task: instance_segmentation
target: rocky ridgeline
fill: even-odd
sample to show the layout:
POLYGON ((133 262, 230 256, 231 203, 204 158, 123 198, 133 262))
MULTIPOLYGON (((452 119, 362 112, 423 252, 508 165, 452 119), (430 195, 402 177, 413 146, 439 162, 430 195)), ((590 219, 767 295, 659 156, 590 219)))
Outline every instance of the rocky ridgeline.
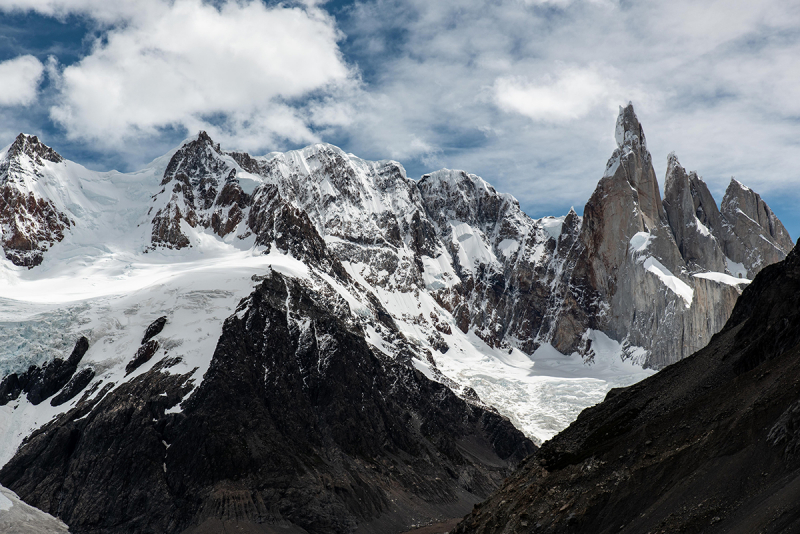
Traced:
MULTIPOLYGON (((163 182, 174 184, 170 199, 153 220, 153 244, 171 247, 189 246, 189 239, 179 232, 178 219, 212 228, 222 237, 233 231, 242 239, 255 233, 259 243, 268 246, 276 239, 275 221, 287 217, 299 221, 282 227, 302 227, 306 218, 349 273, 376 292, 429 292, 452 316, 454 324, 463 331, 472 330, 493 347, 517 347, 530 354, 544 342, 567 354, 577 350, 589 360, 593 357, 591 330, 597 330, 620 342, 630 358, 657 369, 700 349, 723 326, 745 282, 766 265, 781 260, 793 245, 784 227, 758 195, 732 180, 720 209, 697 173, 686 173, 674 155, 670 155, 663 203, 642 127, 631 105, 621 110, 616 130, 617 147, 581 218, 571 211, 566 217, 534 220, 524 214, 513 196, 499 193, 478 176, 444 169, 411 181, 397 162, 365 162, 330 145, 315 145, 302 150, 256 158, 242 153, 225 153, 204 134, 184 146, 172 157, 163 182), (242 191, 236 179, 237 172, 259 177, 262 182, 250 196, 242 191), (723 273, 728 277, 704 276, 705 272, 723 273)), ((428 339, 428 348, 445 352, 439 318, 420 316, 412 318, 428 339)), ((414 310, 393 310, 409 319, 414 310)), ((301 251, 305 258, 321 257, 312 251, 301 251)))
MULTIPOLYGON (((207 229, 222 239, 247 242, 290 253, 331 273, 346 274, 386 304, 391 295, 429 293, 452 317, 418 315, 413 309, 387 308, 390 314, 414 323, 422 334, 420 350, 449 350, 440 333, 452 324, 464 331, 472 330, 492 347, 517 347, 529 354, 546 342, 565 354, 577 351, 592 360, 592 331, 599 331, 620 342, 627 356, 655 369, 674 362, 702 347, 725 322, 745 282, 765 266, 783 258, 793 244, 779 220, 758 195, 733 179, 719 208, 698 174, 686 172, 670 154, 663 202, 642 128, 631 105, 621 109, 616 128, 617 147, 581 218, 572 211, 565 217, 534 220, 523 213, 513 196, 502 194, 476 175, 444 169, 411 181, 396 161, 366 162, 333 146, 319 143, 301 150, 258 157, 239 152, 225 152, 203 132, 180 147, 170 159, 150 210, 152 229, 149 246, 178 249, 192 246, 188 229, 207 229)), ((5 252, 12 261, 40 262, 45 239, 34 232, 3 232, 8 245, 5 252), (35 247, 34 259, 20 259, 18 248, 35 247)), ((24 152, 29 166, 61 158, 50 149, 20 137, 3 161, 10 161, 24 152)), ((39 228, 56 227, 44 237, 59 240, 69 220, 61 215, 27 215, 14 220, 29 220, 39 228)), ((48 205, 46 199, 31 197, 37 203, 48 205)))
POLYGON ((63 158, 52 149, 40 142, 37 137, 20 134, 6 152, 0 159, 0 243, 7 259, 16 265, 31 268, 41 264, 44 252, 56 242, 61 241, 72 223, 67 215, 56 207, 52 200, 43 196, 41 188, 37 187, 39 180, 46 181, 45 168, 50 165, 63 163, 63 158))

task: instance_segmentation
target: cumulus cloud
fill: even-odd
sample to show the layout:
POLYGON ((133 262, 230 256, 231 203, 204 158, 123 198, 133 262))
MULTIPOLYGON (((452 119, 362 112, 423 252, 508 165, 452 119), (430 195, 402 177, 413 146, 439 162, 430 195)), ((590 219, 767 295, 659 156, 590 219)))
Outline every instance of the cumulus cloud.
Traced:
POLYGON ((355 0, 349 2, 250 0, 0 0, 0 11, 31 10, 54 18, 77 14, 96 22, 97 40, 82 61, 65 68, 50 68, 52 115, 74 140, 92 139, 112 150, 136 145, 155 132, 206 129, 227 146, 251 150, 287 148, 318 140, 333 142, 364 158, 398 158, 414 177, 442 166, 479 173, 501 190, 513 193, 532 216, 563 212, 572 205, 579 209, 592 192, 615 145, 612 133, 618 106, 632 99, 645 129, 658 175, 664 177, 667 153, 676 151, 685 165, 703 175, 714 193, 720 196, 732 173, 769 197, 800 199, 795 191, 800 161, 795 142, 800 136, 800 4, 789 0, 729 0, 649 2, 614 0, 355 0))
POLYGON ((35 57, 31 55, 24 55, 0 63, 0 106, 26 106, 31 104, 36 100, 37 90, 44 72, 44 65, 35 57))
POLYGON ((110 26, 104 28, 87 57, 61 70, 55 78, 59 91, 50 116, 65 128, 69 136, 120 148, 129 138, 151 136, 164 128, 196 130, 207 128, 223 140, 232 138, 240 148, 265 147, 281 138, 297 144, 317 140, 310 128, 308 112, 293 102, 315 92, 351 82, 352 74, 336 44, 341 37, 332 18, 312 3, 306 6, 266 5, 259 1, 228 1, 214 5, 197 0, 125 2, 96 2, 92 0, 26 2, 12 0, 4 2, 7 9, 26 7, 54 16, 80 12, 110 26))

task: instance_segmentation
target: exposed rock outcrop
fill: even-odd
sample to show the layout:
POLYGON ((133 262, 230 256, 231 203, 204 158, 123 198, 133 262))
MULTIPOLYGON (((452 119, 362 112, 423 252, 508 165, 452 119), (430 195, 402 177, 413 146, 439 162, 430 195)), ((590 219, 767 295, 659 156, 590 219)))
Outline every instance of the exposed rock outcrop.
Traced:
MULTIPOLYGON (((27 398, 32 404, 37 405, 57 392, 69 383, 76 371, 79 364, 89 347, 88 340, 82 336, 77 342, 72 352, 67 360, 56 358, 40 367, 32 365, 27 371, 21 374, 11 373, 0 382, 0 405, 4 405, 13 400, 17 399, 23 393, 27 393, 27 398)), ((74 394, 76 394, 89 383, 85 382, 74 394)), ((77 387, 77 383, 72 385, 72 391, 77 387)))
MULTIPOLYGON (((562 293, 569 295, 539 339, 550 342, 561 352, 586 352, 585 336, 580 335, 588 329, 598 330, 621 342, 628 354, 647 366, 660 368, 687 356, 706 345, 711 336, 722 328, 747 280, 739 281, 725 252, 730 226, 725 214, 733 212, 728 208, 721 214, 703 181, 694 173, 687 174, 673 153, 669 158, 664 202, 662 202, 643 131, 632 105, 620 109, 616 132, 618 146, 608 163, 606 172, 586 206, 573 270, 562 278, 562 293)), ((784 257, 786 251, 767 242, 765 246, 774 252, 771 262, 784 257)), ((774 234, 780 236, 782 227, 773 222, 774 234)), ((764 224, 769 226, 770 216, 763 215, 764 224)), ((766 205, 760 209, 767 215, 766 205)))
POLYGON ((783 225, 758 194, 732 178, 722 201, 720 210, 724 220, 721 231, 725 254, 734 262, 743 264, 747 272, 747 276, 751 278, 765 266, 781 260, 792 248, 794 244, 783 225))
POLYGON ((783 262, 763 268, 740 298, 723 331, 716 335, 706 348, 632 387, 611 391, 604 402, 581 413, 578 420, 532 455, 493 497, 480 505, 455 529, 455 533, 558 533, 562 532, 633 533, 648 532, 763 533, 796 532, 800 527, 797 503, 800 496, 800 458, 797 454, 800 388, 796 378, 800 370, 800 252, 796 247, 783 262))
POLYGON ((161 184, 163 188, 153 199, 157 207, 166 198, 166 203, 158 208, 152 220, 151 246, 179 249, 192 245, 181 225, 185 224, 193 228, 199 226, 212 229, 218 236, 223 237, 235 231, 244 218, 251 199, 242 189, 236 176, 237 169, 234 160, 220 149, 205 132, 200 132, 197 137, 181 146, 172 157, 165 171, 161 184))
POLYGON ((728 267, 721 243, 716 237, 722 227, 722 218, 717 206, 706 185, 694 172, 688 174, 678 161, 677 157, 674 153, 669 156, 663 205, 678 248, 689 272, 707 271, 728 272, 728 267))

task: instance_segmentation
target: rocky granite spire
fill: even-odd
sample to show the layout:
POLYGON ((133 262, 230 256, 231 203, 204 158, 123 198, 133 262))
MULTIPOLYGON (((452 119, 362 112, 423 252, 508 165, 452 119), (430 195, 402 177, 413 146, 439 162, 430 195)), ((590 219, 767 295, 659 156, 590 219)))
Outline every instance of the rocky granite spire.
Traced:
POLYGON ((688 269, 693 272, 700 271, 726 272, 727 266, 720 242, 717 237, 721 224, 721 216, 716 204, 705 183, 693 172, 688 174, 680 164, 676 155, 673 153, 669 155, 665 187, 665 197, 663 203, 676 243, 688 269))
POLYGON ((642 128, 632 106, 620 109, 615 134, 618 146, 610 158, 603 176, 585 207, 580 237, 581 244, 562 304, 550 329, 540 337, 564 353, 579 351, 591 360, 590 330, 599 330, 630 348, 630 354, 647 365, 658 368, 683 358, 703 346, 724 324, 741 290, 733 279, 697 272, 711 270, 726 276, 724 257, 713 235, 705 236, 697 212, 706 220, 717 220, 716 207, 702 182, 695 175, 687 175, 674 156, 670 156, 667 195, 663 204, 642 128))
POLYGON ((780 221, 759 194, 732 178, 724 196, 720 210, 725 221, 723 225, 723 245, 725 254, 734 262, 742 264, 751 278, 765 266, 782 260, 793 247, 793 243, 788 233, 780 221))

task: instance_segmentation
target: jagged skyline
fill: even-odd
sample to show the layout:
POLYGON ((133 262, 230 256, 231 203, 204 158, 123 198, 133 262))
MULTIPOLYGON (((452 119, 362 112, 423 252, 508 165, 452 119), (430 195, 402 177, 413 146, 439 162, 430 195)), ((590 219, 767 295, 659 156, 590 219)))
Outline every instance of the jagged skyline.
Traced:
POLYGON ((0 65, 4 82, 0 88, 0 145, 9 144, 20 131, 38 135, 66 157, 95 169, 133 170, 204 128, 226 148, 261 153, 302 147, 314 141, 327 141, 367 159, 395 158, 415 177, 442 167, 468 170, 516 196, 531 217, 565 214, 572 204, 580 212, 615 144, 606 127, 624 103, 632 99, 643 122, 662 192, 668 154, 674 150, 688 170, 696 170, 719 199, 732 175, 760 192, 797 239, 800 221, 795 214, 798 158, 793 144, 798 135, 796 69, 798 8, 779 2, 736 5, 677 3, 657 7, 633 6, 619 2, 527 1, 437 3, 389 0, 274 3, 146 0, 134 3, 0 0, 0 65))

